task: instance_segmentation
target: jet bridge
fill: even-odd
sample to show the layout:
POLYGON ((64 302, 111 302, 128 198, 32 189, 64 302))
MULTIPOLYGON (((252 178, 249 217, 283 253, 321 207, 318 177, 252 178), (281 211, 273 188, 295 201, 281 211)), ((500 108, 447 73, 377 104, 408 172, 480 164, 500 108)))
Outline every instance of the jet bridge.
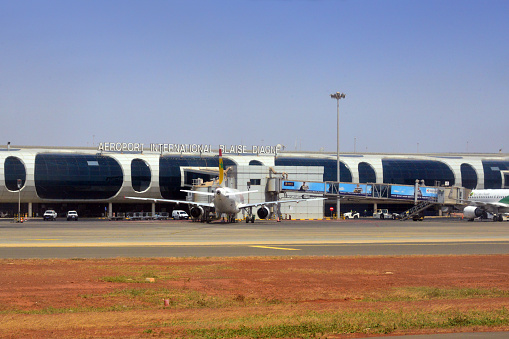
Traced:
POLYGON ((325 182, 326 190, 324 194, 327 197, 335 197, 339 195, 342 200, 353 200, 357 202, 391 202, 395 203, 399 202, 408 203, 413 201, 416 204, 422 201, 433 201, 438 204, 451 205, 463 204, 466 196, 469 190, 462 187, 455 186, 451 187, 439 186, 427 186, 419 184, 411 185, 389 184, 362 183, 325 182))
POLYGON ((309 182, 286 180, 281 180, 281 190, 285 195, 292 194, 300 194, 310 196, 322 196, 335 200, 339 196, 342 201, 347 201, 357 203, 375 204, 382 203, 405 204, 414 203, 415 207, 401 215, 406 219, 420 213, 426 209, 436 205, 445 206, 464 205, 470 190, 460 187, 430 186, 422 185, 417 180, 415 185, 386 184, 372 183, 359 183, 335 182, 331 181, 323 182, 309 182))

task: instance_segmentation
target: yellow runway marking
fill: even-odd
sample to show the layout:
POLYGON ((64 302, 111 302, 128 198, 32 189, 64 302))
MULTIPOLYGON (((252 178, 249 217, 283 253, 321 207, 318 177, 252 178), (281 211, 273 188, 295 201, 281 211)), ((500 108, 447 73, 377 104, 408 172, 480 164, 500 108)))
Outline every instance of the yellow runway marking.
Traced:
POLYGON ((301 249, 287 248, 278 247, 264 246, 249 246, 252 247, 256 248, 273 249, 281 250, 296 251, 301 249))
POLYGON ((54 241, 63 240, 61 239, 27 239, 25 240, 36 241, 54 241))

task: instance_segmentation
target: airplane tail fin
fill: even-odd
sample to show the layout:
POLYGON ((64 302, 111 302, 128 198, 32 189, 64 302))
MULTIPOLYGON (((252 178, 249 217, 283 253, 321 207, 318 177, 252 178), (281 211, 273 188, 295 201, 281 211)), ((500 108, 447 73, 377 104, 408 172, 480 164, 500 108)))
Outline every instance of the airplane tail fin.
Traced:
POLYGON ((219 149, 219 185, 221 185, 223 181, 224 177, 224 168, 222 155, 222 151, 223 150, 219 149))

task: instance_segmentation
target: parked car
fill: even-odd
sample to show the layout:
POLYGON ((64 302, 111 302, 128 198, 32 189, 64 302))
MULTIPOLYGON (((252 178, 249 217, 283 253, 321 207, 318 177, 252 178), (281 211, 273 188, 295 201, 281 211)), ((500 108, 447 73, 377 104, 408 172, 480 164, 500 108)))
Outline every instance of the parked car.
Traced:
POLYGON ((174 210, 172 213, 172 217, 174 220, 187 219, 185 220, 189 219, 189 216, 185 211, 181 210, 174 210))
POLYGON ((57 213, 53 210, 46 210, 43 216, 43 220, 56 220, 57 217, 57 213))
POLYGON ((73 211, 68 211, 67 214, 67 221, 72 221, 70 220, 77 221, 78 221, 78 213, 76 211, 72 210, 73 211))

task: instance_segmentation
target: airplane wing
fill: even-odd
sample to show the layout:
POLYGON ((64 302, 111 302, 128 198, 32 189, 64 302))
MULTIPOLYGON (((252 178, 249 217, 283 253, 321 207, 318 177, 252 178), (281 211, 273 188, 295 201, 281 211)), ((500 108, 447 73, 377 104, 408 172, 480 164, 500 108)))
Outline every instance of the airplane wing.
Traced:
POLYGON ((251 193, 258 192, 257 190, 252 190, 250 191, 234 192, 228 192, 224 194, 227 196, 231 196, 243 194, 247 194, 251 193))
MULTIPOLYGON (((197 194, 212 196, 214 196, 214 193, 212 192, 193 191, 191 191, 193 190, 179 190, 182 192, 197 194)), ((252 191, 234 192, 227 192, 223 195, 230 196, 242 194, 247 194, 255 192, 259 192, 256 190, 250 190, 252 191)))
POLYGON ((489 207, 504 208, 508 208, 509 206, 509 204, 502 203, 498 202, 485 202, 471 201, 472 204, 476 206, 483 207, 489 207))
POLYGON ((323 200, 327 199, 325 198, 311 198, 309 199, 301 199, 283 200, 277 201, 261 202, 257 203, 241 204, 238 205, 238 208, 242 208, 255 207, 264 205, 268 205, 282 203, 289 203, 294 202, 298 203, 304 201, 323 200))
POLYGON ((197 191, 187 190, 179 190, 182 192, 197 194, 212 196, 214 196, 214 193, 210 192, 197 191))
POLYGON ((474 201, 470 200, 470 206, 476 206, 484 209, 488 211, 488 212, 497 213, 502 212, 506 210, 509 210, 509 204, 498 202, 486 202, 474 201))
POLYGON ((128 199, 150 201, 157 203, 158 202, 166 202, 180 204, 196 205, 201 206, 210 207, 214 207, 213 203, 205 203, 188 201, 180 200, 162 199, 150 198, 134 197, 130 197, 126 196, 123 198, 128 199))

